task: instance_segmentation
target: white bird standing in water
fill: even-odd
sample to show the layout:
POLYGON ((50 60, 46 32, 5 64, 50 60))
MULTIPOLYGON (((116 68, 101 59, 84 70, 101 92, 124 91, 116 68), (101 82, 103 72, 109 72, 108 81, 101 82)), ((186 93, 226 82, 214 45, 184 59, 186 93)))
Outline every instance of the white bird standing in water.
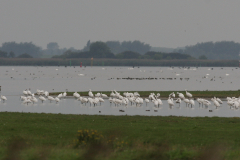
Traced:
POLYGON ((63 96, 63 94, 61 92, 57 97, 57 98, 61 99, 63 96))
POLYGON ((216 106, 216 110, 219 106, 220 108, 220 105, 218 101, 217 102, 216 98, 215 98, 210 99, 214 102, 212 103, 216 106))
POLYGON ((189 102, 190 105, 191 103, 191 109, 193 105, 194 107, 195 103, 193 99, 190 99, 189 102))
POLYGON ((177 93, 179 98, 181 98, 183 100, 185 98, 183 94, 178 92, 177 93))
POLYGON ((36 99, 33 95, 30 99, 33 103, 33 104, 38 102, 37 97, 36 99))
POLYGON ((186 107, 187 107, 189 103, 189 99, 184 98, 183 102, 184 101, 186 103, 186 107))
POLYGON ((23 102, 23 104, 27 104, 28 106, 28 103, 32 103, 33 102, 29 99, 25 99, 23 102))
POLYGON ((28 91, 26 90, 24 90, 23 93, 26 97, 28 95, 28 91))
POLYGON ((65 91, 63 94, 63 97, 66 97, 67 95, 67 93, 65 91))
POLYGON ((88 93, 89 97, 93 98, 94 96, 92 92, 91 93, 91 89, 90 88, 88 93))
POLYGON ((179 104, 179 108, 181 103, 181 98, 177 98, 177 100, 175 102, 179 104))
POLYGON ((171 109, 173 105, 174 107, 174 103, 172 98, 170 97, 169 96, 168 101, 169 106, 171 109))
POLYGON ((192 98, 192 94, 186 91, 188 90, 185 89, 186 93, 186 96, 190 98, 192 98))
POLYGON ((3 100, 3 104, 7 99, 6 97, 1 95, 1 99, 3 100))
POLYGON ((42 102, 42 104, 44 100, 45 101, 47 100, 42 96, 40 96, 39 98, 42 102))
POLYGON ((49 96, 47 97, 51 104, 51 101, 55 101, 55 99, 51 96, 49 96))
POLYGON ((56 96, 54 100, 56 101, 56 104, 61 100, 57 97, 56 96))
POLYGON ((174 98, 175 98, 175 93, 173 91, 169 96, 169 97, 174 98))
POLYGON ((149 99, 145 98, 146 105, 146 107, 148 102, 149 104, 149 99))

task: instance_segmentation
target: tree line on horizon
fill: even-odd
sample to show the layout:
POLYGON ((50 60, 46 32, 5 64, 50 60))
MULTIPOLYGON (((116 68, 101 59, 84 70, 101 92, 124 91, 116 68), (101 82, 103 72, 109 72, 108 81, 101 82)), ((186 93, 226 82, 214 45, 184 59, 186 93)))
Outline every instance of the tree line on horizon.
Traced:
POLYGON ((158 50, 158 48, 164 48, 162 47, 152 47, 148 44, 136 40, 134 41, 125 41, 121 42, 117 41, 97 42, 90 42, 90 39, 85 46, 80 51, 72 47, 67 49, 68 48, 60 48, 57 42, 51 42, 47 44, 47 48, 43 49, 36 45, 31 42, 24 42, 19 43, 13 42, 4 42, 0 48, 0 57, 7 58, 12 58, 16 57, 21 58, 41 58, 47 55, 47 59, 52 57, 57 58, 88 58, 92 57, 97 58, 118 58, 125 59, 129 58, 144 59, 179 59, 179 57, 186 59, 194 58, 199 59, 213 59, 217 60, 226 59, 239 59, 240 54, 240 44, 232 41, 210 42, 197 43, 196 45, 187 46, 184 48, 178 48, 169 53, 166 53, 166 47, 165 50, 158 50))
POLYGON ((146 50, 146 53, 142 54, 130 50, 124 51, 120 53, 115 54, 113 53, 112 52, 110 48, 106 43, 98 41, 99 42, 96 42, 89 44, 88 50, 82 51, 73 51, 69 50, 64 53, 63 55, 54 56, 51 58, 64 58, 68 59, 81 58, 107 58, 126 59, 154 59, 158 60, 165 59, 171 60, 169 59, 195 59, 189 55, 178 53, 167 53, 157 52, 146 50))

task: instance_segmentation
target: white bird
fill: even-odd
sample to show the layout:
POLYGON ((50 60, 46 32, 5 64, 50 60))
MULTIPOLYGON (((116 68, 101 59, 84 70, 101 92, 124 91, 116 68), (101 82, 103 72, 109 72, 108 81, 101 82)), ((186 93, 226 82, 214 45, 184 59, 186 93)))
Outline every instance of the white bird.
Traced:
POLYGON ((211 101, 212 99, 213 103, 216 107, 217 110, 217 107, 220 107, 220 105, 218 101, 216 99, 212 98, 211 101))
POLYGON ((148 102, 149 104, 149 99, 145 98, 146 105, 146 107, 148 102))
POLYGON ((134 92, 134 96, 136 97, 140 97, 140 94, 138 92, 134 92))
POLYGON ((110 105, 110 107, 113 102, 113 99, 110 97, 109 99, 110 105))
MULTIPOLYGON (((216 98, 216 102, 217 101, 220 103, 218 104, 222 104, 224 103, 220 100, 222 99, 216 98)), ((215 97, 214 96, 214 98, 215 98, 215 97)))
POLYGON ((55 101, 55 99, 51 96, 49 96, 47 97, 51 104, 51 101, 55 101))
POLYGON ((179 104, 179 108, 181 103, 181 98, 177 98, 177 100, 175 102, 179 104))
POLYGON ((160 100, 162 99, 157 99, 158 103, 158 107, 161 105, 163 105, 162 101, 160 100))
POLYGON ((24 96, 20 96, 20 100, 23 101, 27 98, 24 96))
POLYGON ((212 103, 207 100, 203 99, 203 105, 204 103, 205 107, 209 107, 211 104, 212 103))
POLYGON ((33 102, 33 104, 38 102, 37 98, 35 98, 34 96, 29 99, 33 102))
POLYGON ((6 97, 1 95, 1 99, 3 100, 3 104, 7 99, 6 97))
POLYGON ((230 100, 228 100, 227 103, 230 107, 230 110, 233 106, 234 108, 234 101, 230 100))
POLYGON ((29 99, 25 99, 23 102, 23 104, 27 104, 28 106, 28 103, 32 103, 33 102, 29 99))
POLYGON ((61 100, 57 97, 56 96, 54 100, 56 101, 56 104, 61 100))
POLYGON ((179 98, 181 98, 183 100, 185 98, 183 94, 178 92, 177 93, 179 98))
POLYGON ((101 92, 101 97, 103 98, 107 98, 109 97, 105 94, 102 94, 101 92))
POLYGON ((40 96, 39 98, 42 102, 42 104, 44 100, 45 101, 47 100, 42 96, 40 96))
POLYGON ((186 108, 187 107, 189 103, 189 99, 184 98, 183 100, 186 104, 186 108))
POLYGON ((190 98, 192 98, 192 94, 186 91, 188 90, 185 89, 186 93, 186 96, 190 98))
POLYGON ((80 94, 76 92, 74 94, 73 92, 73 96, 76 98, 79 98, 80 96, 80 94))
POLYGON ((195 103, 193 99, 190 99, 189 102, 190 105, 191 103, 191 109, 193 105, 194 107, 195 103))
POLYGON ((67 95, 67 93, 65 91, 63 94, 63 97, 66 97, 67 95))
POLYGON ((173 91, 169 96, 169 97, 174 98, 175 98, 175 93, 173 91))
POLYGON ((240 104, 239 103, 238 101, 234 101, 234 106, 237 110, 238 109, 240 104))
POLYGON ((61 92, 57 97, 60 99, 64 96, 63 95, 61 92))
POLYGON ((110 95, 110 97, 116 97, 116 94, 112 91, 110 95))
POLYGON ((94 96, 92 92, 91 93, 91 88, 88 93, 89 97, 93 98, 94 96))
POLYGON ((27 96, 28 95, 28 91, 26 89, 25 91, 24 89, 23 94, 27 96))
POLYGON ((151 101, 153 102, 155 107, 159 106, 158 105, 158 101, 155 99, 151 101))
POLYGON ((49 92, 47 91, 45 91, 44 94, 47 98, 49 96, 49 92))
POLYGON ((88 102, 90 103, 90 107, 93 103, 93 99, 92 98, 88 98, 88 102))
POLYGON ((199 108, 201 103, 202 105, 202 99, 198 98, 197 99, 198 104, 199 102, 199 108))
POLYGON ((99 93, 95 94, 95 97, 100 97, 101 95, 102 94, 99 93))
POLYGON ((28 95, 31 95, 32 94, 30 90, 31 89, 27 90, 28 95))
POLYGON ((173 105, 174 107, 174 103, 172 98, 170 97, 169 96, 168 101, 169 106, 171 109, 173 105))
POLYGON ((101 106, 101 102, 105 102, 104 101, 100 96, 98 99, 100 103, 101 106))

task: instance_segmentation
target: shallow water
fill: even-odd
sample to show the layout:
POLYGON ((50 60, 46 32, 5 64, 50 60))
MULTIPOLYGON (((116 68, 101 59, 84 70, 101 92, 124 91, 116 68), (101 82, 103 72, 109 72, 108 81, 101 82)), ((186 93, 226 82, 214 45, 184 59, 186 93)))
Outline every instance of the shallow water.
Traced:
POLYGON ((46 90, 50 92, 77 91, 88 91, 90 88, 93 91, 108 91, 112 90, 123 91, 131 91, 135 90, 140 91, 146 91, 155 90, 159 91, 176 90, 181 90, 188 89, 189 91, 194 90, 236 90, 240 89, 239 81, 240 79, 240 69, 236 68, 221 68, 217 67, 211 68, 202 67, 198 68, 185 68, 153 67, 142 67, 138 68, 120 67, 89 67, 85 68, 75 67, 17 67, 19 66, 5 67, 0 66, 0 86, 2 86, 1 94, 7 96, 8 99, 6 103, 0 103, 0 110, 3 111, 26 112, 76 114, 94 114, 117 115, 138 115, 155 116, 159 115, 164 116, 172 115, 181 116, 216 116, 233 117, 239 115, 239 110, 230 110, 225 101, 221 108, 216 109, 211 105, 213 112, 209 112, 209 109, 198 108, 198 104, 192 109, 186 108, 184 103, 182 103, 182 107, 178 108, 176 104, 173 109, 169 109, 167 102, 163 101, 164 105, 159 109, 153 109, 153 104, 149 104, 149 107, 138 107, 128 106, 127 108, 121 107, 110 107, 108 100, 102 106, 90 107, 88 103, 86 107, 81 105, 80 102, 73 99, 69 99, 61 100, 58 104, 46 102, 43 103, 39 102, 33 105, 23 105, 19 99, 19 97, 22 93, 23 90, 30 88, 32 92, 36 92, 37 89, 46 90), (119 112, 119 108, 125 111, 126 112, 119 112), (142 78, 142 80, 135 79, 137 78, 142 78))
POLYGON ((79 101, 72 98, 63 99, 57 104, 54 102, 50 103, 49 101, 41 102, 34 104, 27 104, 29 105, 24 104, 20 101, 18 96, 9 96, 7 101, 4 103, 0 102, 0 111, 3 112, 5 111, 10 112, 19 112, 42 113, 53 113, 58 114, 56 113, 67 114, 77 114, 100 115, 133 115, 156 116, 178 116, 199 117, 203 117, 207 116, 210 117, 214 116, 223 117, 240 117, 240 111, 237 109, 230 109, 227 105, 225 100, 222 105, 217 110, 213 105, 207 108, 205 107, 199 106, 195 100, 196 105, 192 107, 186 107, 186 103, 182 102, 180 108, 178 104, 176 104, 171 108, 169 108, 167 101, 163 99, 163 105, 158 108, 154 107, 153 103, 149 103, 148 105, 144 104, 140 107, 136 107, 135 105, 121 106, 110 105, 109 101, 105 99, 105 102, 100 105, 96 106, 90 106, 90 104, 86 104, 86 106, 79 101), (125 112, 120 112, 121 109, 125 112), (210 109, 213 112, 209 112, 210 109))

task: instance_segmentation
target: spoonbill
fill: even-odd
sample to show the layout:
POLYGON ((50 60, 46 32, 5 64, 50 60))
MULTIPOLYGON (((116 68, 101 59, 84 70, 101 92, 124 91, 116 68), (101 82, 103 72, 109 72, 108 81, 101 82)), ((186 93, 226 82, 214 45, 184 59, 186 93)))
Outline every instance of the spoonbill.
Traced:
POLYGON ((42 96, 40 96, 39 98, 42 102, 42 104, 44 100, 45 101, 47 100, 42 96))
POLYGON ((177 100, 175 102, 179 104, 179 108, 181 103, 181 98, 177 98, 177 100))
POLYGON ((194 107, 195 103, 193 99, 190 99, 189 102, 190 105, 191 103, 191 109, 193 105, 194 107))
POLYGON ((3 100, 3 104, 7 99, 6 97, 1 95, 1 99, 3 100))
POLYGON ((186 107, 187 107, 189 103, 189 99, 184 98, 183 102, 184 101, 186 103, 186 107))
POLYGON ((56 104, 61 100, 57 97, 56 96, 54 100, 56 101, 56 104))
POLYGON ((177 93, 179 98, 184 99, 185 98, 183 94, 178 92, 177 93))
POLYGON ((190 98, 192 98, 192 94, 186 91, 188 90, 185 89, 186 93, 186 96, 190 98))
POLYGON ((91 88, 88 93, 89 97, 93 98, 94 96, 92 92, 91 93, 91 88))
POLYGON ((145 98, 146 105, 146 107, 148 102, 149 104, 149 99, 145 98))
POLYGON ((171 109, 173 105, 174 107, 174 103, 172 98, 170 97, 169 96, 168 101, 169 106, 171 109))

